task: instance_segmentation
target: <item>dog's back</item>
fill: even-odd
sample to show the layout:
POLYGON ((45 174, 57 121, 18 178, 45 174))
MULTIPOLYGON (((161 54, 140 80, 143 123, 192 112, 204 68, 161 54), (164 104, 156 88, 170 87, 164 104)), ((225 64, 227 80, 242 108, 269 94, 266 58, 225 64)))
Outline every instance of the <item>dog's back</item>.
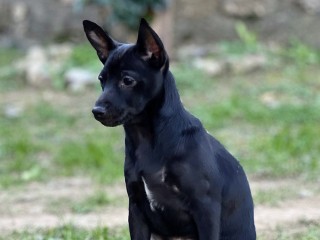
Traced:
POLYGON ((211 139, 212 146, 214 146, 212 154, 213 156, 213 161, 217 161, 222 183, 222 204, 221 227, 221 234, 220 239, 232 240, 245 239, 256 239, 253 210, 253 202, 249 185, 243 169, 239 163, 218 141, 211 136, 208 137, 211 139))

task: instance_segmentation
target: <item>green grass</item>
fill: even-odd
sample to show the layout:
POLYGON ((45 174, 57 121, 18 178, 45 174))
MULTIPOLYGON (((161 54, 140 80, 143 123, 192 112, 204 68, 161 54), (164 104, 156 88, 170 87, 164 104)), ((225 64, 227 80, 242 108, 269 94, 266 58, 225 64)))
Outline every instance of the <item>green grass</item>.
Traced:
MULTIPOLYGON (((186 107, 202 121, 207 129, 215 135, 233 153, 238 157, 247 172, 260 176, 276 177, 297 176, 307 179, 316 179, 320 169, 317 157, 320 153, 320 142, 318 138, 320 131, 320 100, 318 92, 320 79, 320 72, 318 66, 320 62, 319 52, 297 41, 277 52, 269 52, 270 57, 281 66, 268 65, 265 69, 253 73, 238 75, 229 74, 213 78, 194 68, 187 62, 175 64, 172 67, 182 99, 186 107), (265 94, 271 96, 271 103, 263 101, 265 94)), ((88 175, 100 182, 109 183, 121 178, 123 174, 124 144, 122 128, 105 128, 92 118, 90 108, 99 92, 91 88, 85 95, 72 94, 60 91, 53 93, 53 100, 44 99, 38 95, 36 101, 27 102, 22 115, 16 118, 8 118, 3 112, 5 105, 1 105, 1 113, 0 132, 1 136, 0 143, 0 186, 4 187, 26 182, 46 180, 54 176, 88 175), (65 100, 59 100, 62 96, 65 100)), ((240 55, 253 52, 265 53, 254 34, 248 31, 244 25, 240 24, 236 28, 242 42, 225 44, 221 54, 229 55, 233 53, 240 55)), ((70 57, 69 66, 81 66, 97 69, 101 67, 90 45, 78 45, 70 57)), ((17 99, 24 98, 24 92, 17 89, 17 99)), ((2 59, 6 65, 10 62, 2 59)))
POLYGON ((21 85, 23 85, 23 81, 20 79, 22 79, 19 73, 16 68, 16 62, 21 59, 22 56, 23 58, 23 51, 13 48, 0 48, 0 93, 3 92, 12 90, 17 88, 21 88, 21 85))
POLYGON ((76 112, 70 113, 67 109, 53 103, 41 101, 27 107, 21 117, 15 118, 7 118, 5 115, 1 116, 1 122, 0 135, 5 137, 0 138, 0 186, 5 187, 35 180, 44 180, 54 176, 61 176, 79 174, 86 174, 91 176, 101 182, 112 182, 120 178, 123 174, 123 139, 121 133, 121 129, 111 129, 107 131, 92 118, 89 111, 82 118, 82 113, 76 112), (91 127, 86 128, 84 132, 79 131, 86 124, 91 127))
MULTIPOLYGON (((23 231, 15 232, 9 235, 1 236, 0 237, 1 240, 9 239, 16 240, 37 240, 35 239, 48 240, 56 239, 63 240, 122 240, 130 240, 129 234, 127 229, 122 229, 110 230, 104 227, 100 227, 90 230, 86 230, 82 228, 79 228, 69 224, 67 224, 60 227, 46 230, 35 230, 23 231)), ((312 222, 303 222, 298 226, 288 226, 288 229, 282 228, 283 229, 278 228, 278 229, 272 232, 258 234, 258 240, 268 240, 272 239, 283 240, 316 240, 320 238, 320 228, 319 224, 312 222)))
MULTIPOLYGON (((320 104, 319 89, 320 85, 319 52, 299 42, 294 42, 288 47, 276 52, 266 50, 258 41, 256 37, 240 24, 237 30, 242 42, 221 44, 221 56, 232 55, 240 59, 244 54, 258 53, 267 54, 271 64, 259 71, 242 75, 227 74, 217 77, 211 77, 200 71, 195 69, 187 62, 177 63, 172 67, 182 99, 186 107, 203 122, 206 128, 224 144, 240 161, 246 172, 257 177, 280 178, 297 178, 309 181, 319 180, 320 164, 318 160, 320 153, 320 104)), ((16 73, 8 71, 2 76, 0 68, 0 86, 1 90, 0 103, 0 188, 7 188, 35 181, 49 181, 53 178, 64 176, 82 176, 89 177, 99 183, 107 184, 123 179, 124 137, 122 128, 106 128, 94 120, 89 111, 99 93, 96 89, 90 89, 82 94, 74 94, 57 89, 46 92, 31 90, 34 95, 30 96, 30 89, 16 88, 16 73), (5 109, 8 105, 22 102, 24 105, 22 115, 13 118, 6 116, 5 109), (10 94, 15 94, 15 99, 10 94)), ((90 230, 75 227, 68 224, 55 229, 41 230, 19 231, 6 236, 1 236, 0 239, 67 239, 98 239, 119 240, 129 239, 128 230, 115 231, 103 227, 90 230)), ((81 214, 99 210, 118 201, 99 189, 91 196, 75 202, 69 200, 49 203, 49 209, 66 209, 70 212, 81 214)), ((276 239, 285 240, 294 239, 311 240, 320 238, 319 225, 314 223, 302 223, 297 228, 290 226, 289 231, 284 227, 279 228, 272 236, 260 234, 259 239, 276 239)), ((90 45, 76 47, 67 66, 79 66, 88 68, 98 72, 100 65, 90 45)), ((293 189, 279 189, 255 192, 255 204, 277 205, 281 201, 297 197, 297 193, 293 189)), ((0 63, 8 66, 13 59, 0 58, 0 63)))
POLYGON ((97 64, 97 61, 99 61, 97 57, 96 52, 89 43, 85 43, 75 46, 75 48, 74 48, 70 58, 70 63, 76 66, 83 66, 88 67, 88 65, 95 64, 97 64))
POLYGON ((314 222, 301 222, 300 224, 296 225, 292 225, 285 227, 279 228, 275 231, 263 234, 262 233, 258 239, 259 240, 268 240, 272 239, 281 240, 318 240, 320 237, 320 226, 318 223, 314 222))
POLYGON ((255 205, 263 205, 278 206, 278 204, 286 200, 293 199, 299 197, 299 193, 293 189, 287 188, 276 188, 278 189, 263 190, 259 190, 254 193, 253 196, 254 201, 255 205))
POLYGON ((45 151, 46 146, 38 141, 34 137, 27 127, 25 127, 21 120, 16 120, 2 119, 1 123, 0 134, 5 137, 0 139, 0 155, 1 159, 0 164, 0 186, 9 186, 25 180, 39 180, 41 177, 41 172, 35 169, 40 168, 40 167, 37 161, 37 154, 45 151), (27 174, 29 173, 33 172, 32 176, 27 174))
POLYGON ((104 206, 108 205, 112 203, 112 201, 109 196, 107 196, 105 192, 101 191, 99 191, 95 193, 95 194, 80 202, 74 203, 72 206, 72 211, 76 213, 85 213, 90 212, 104 206))
POLYGON ((118 240, 128 240, 130 239, 127 231, 121 229, 117 230, 110 230, 104 227, 99 227, 92 230, 87 230, 80 228, 78 228, 72 225, 67 224, 60 227, 47 230, 44 231, 40 230, 36 230, 16 232, 4 237, 0 236, 1 240, 9 239, 14 240, 54 240, 52 239, 59 240, 118 240))
POLYGON ((274 69, 269 69, 248 75, 232 76, 213 79, 209 80, 205 79, 201 82, 205 87, 191 94, 183 92, 182 97, 189 104, 188 108, 202 120, 207 129, 222 141, 241 161, 247 171, 254 174, 271 177, 296 176, 301 176, 306 179, 317 179, 320 166, 318 159, 320 151, 320 142, 318 138, 320 129, 320 110, 320 104, 317 89, 319 78, 319 71, 315 66, 304 68, 301 73, 305 77, 288 79, 287 73, 274 69), (262 101, 265 94, 271 95, 274 102, 273 106, 262 101), (233 133, 226 136, 218 134, 226 130, 233 133))
POLYGON ((3 66, 9 65, 13 63, 18 59, 23 56, 23 52, 15 48, 0 48, 0 64, 1 68, 3 66))
POLYGON ((305 223, 309 225, 306 229, 300 232, 292 234, 291 237, 289 234, 283 233, 281 237, 283 237, 280 239, 293 239, 310 240, 316 240, 320 238, 320 225, 316 223, 305 223))
POLYGON ((67 175, 73 175, 77 173, 89 173, 96 179, 100 181, 109 183, 119 178, 123 173, 123 161, 124 157, 123 150, 123 141, 120 136, 119 131, 114 131, 110 130, 109 132, 103 131, 95 131, 84 135, 79 139, 71 139, 64 141, 64 143, 58 150, 56 154, 55 159, 62 174, 67 175))
POLYGON ((171 69, 176 80, 176 83, 179 90, 183 95, 187 95, 189 96, 195 93, 198 93, 206 89, 207 86, 212 84, 212 79, 209 78, 206 74, 199 70, 194 68, 190 67, 188 63, 183 63, 178 65, 174 65, 171 69))
POLYGON ((249 159, 247 164, 256 172, 263 172, 271 176, 301 176, 307 179, 312 179, 317 178, 320 167, 318 157, 320 144, 318 138, 320 133, 318 124, 291 124, 289 125, 284 125, 279 129, 267 136, 263 136, 259 139, 255 138, 252 143, 255 151, 257 152, 257 158, 253 159, 249 159), (257 159, 260 161, 257 163, 257 159))
POLYGON ((62 210, 68 212, 76 214, 84 214, 88 213, 105 211, 105 207, 114 207, 123 204, 125 200, 123 198, 117 197, 116 198, 108 195, 106 191, 102 189, 98 189, 89 196, 83 196, 78 199, 62 198, 56 199, 49 201, 46 207, 47 211, 53 214, 60 215, 62 210))

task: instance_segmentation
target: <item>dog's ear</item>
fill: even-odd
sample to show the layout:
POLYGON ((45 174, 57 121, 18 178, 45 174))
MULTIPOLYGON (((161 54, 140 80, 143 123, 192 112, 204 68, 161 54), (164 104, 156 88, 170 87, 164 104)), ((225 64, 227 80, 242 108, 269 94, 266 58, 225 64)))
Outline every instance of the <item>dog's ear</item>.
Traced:
POLYGON ((100 60, 103 64, 105 63, 109 55, 110 51, 111 51, 117 47, 116 42, 99 26, 95 23, 88 20, 84 20, 83 23, 84 30, 87 37, 92 46, 94 47, 100 60))
POLYGON ((139 53, 143 60, 150 62, 153 66, 161 68, 166 62, 167 60, 167 55, 162 42, 158 35, 156 33, 149 25, 146 20, 142 18, 140 24, 137 42, 136 45, 137 48, 139 53))

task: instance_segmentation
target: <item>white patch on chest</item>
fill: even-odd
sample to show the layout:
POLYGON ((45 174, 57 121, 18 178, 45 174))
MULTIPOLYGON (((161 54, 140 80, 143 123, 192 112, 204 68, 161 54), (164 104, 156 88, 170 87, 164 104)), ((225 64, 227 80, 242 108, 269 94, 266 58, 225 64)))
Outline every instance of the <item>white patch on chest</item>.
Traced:
MULTIPOLYGON (((150 207, 153 212, 154 210, 155 212, 156 208, 162 210, 162 211, 164 210, 164 206, 160 205, 156 200, 154 197, 154 195, 148 186, 144 177, 142 177, 142 180, 143 182, 146 195, 150 204, 150 207)), ((164 182, 164 177, 163 178, 162 176, 161 181, 164 182)))

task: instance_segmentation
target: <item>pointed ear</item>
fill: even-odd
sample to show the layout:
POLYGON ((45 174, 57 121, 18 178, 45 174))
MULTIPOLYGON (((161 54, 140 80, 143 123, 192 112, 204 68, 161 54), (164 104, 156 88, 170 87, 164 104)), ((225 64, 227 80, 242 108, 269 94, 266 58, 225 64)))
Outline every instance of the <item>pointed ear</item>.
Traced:
POLYGON ((158 35, 156 33, 149 25, 146 21, 146 20, 142 18, 140 24, 137 42, 136 45, 137 49, 143 60, 148 61, 153 65, 157 67, 162 67, 165 63, 167 59, 167 55, 162 42, 158 35))
POLYGON ((111 51, 116 48, 117 45, 115 41, 111 38, 109 36, 102 28, 95 23, 84 19, 83 24, 84 30, 87 37, 92 46, 94 47, 100 60, 103 64, 105 63, 109 55, 110 51, 111 51))

